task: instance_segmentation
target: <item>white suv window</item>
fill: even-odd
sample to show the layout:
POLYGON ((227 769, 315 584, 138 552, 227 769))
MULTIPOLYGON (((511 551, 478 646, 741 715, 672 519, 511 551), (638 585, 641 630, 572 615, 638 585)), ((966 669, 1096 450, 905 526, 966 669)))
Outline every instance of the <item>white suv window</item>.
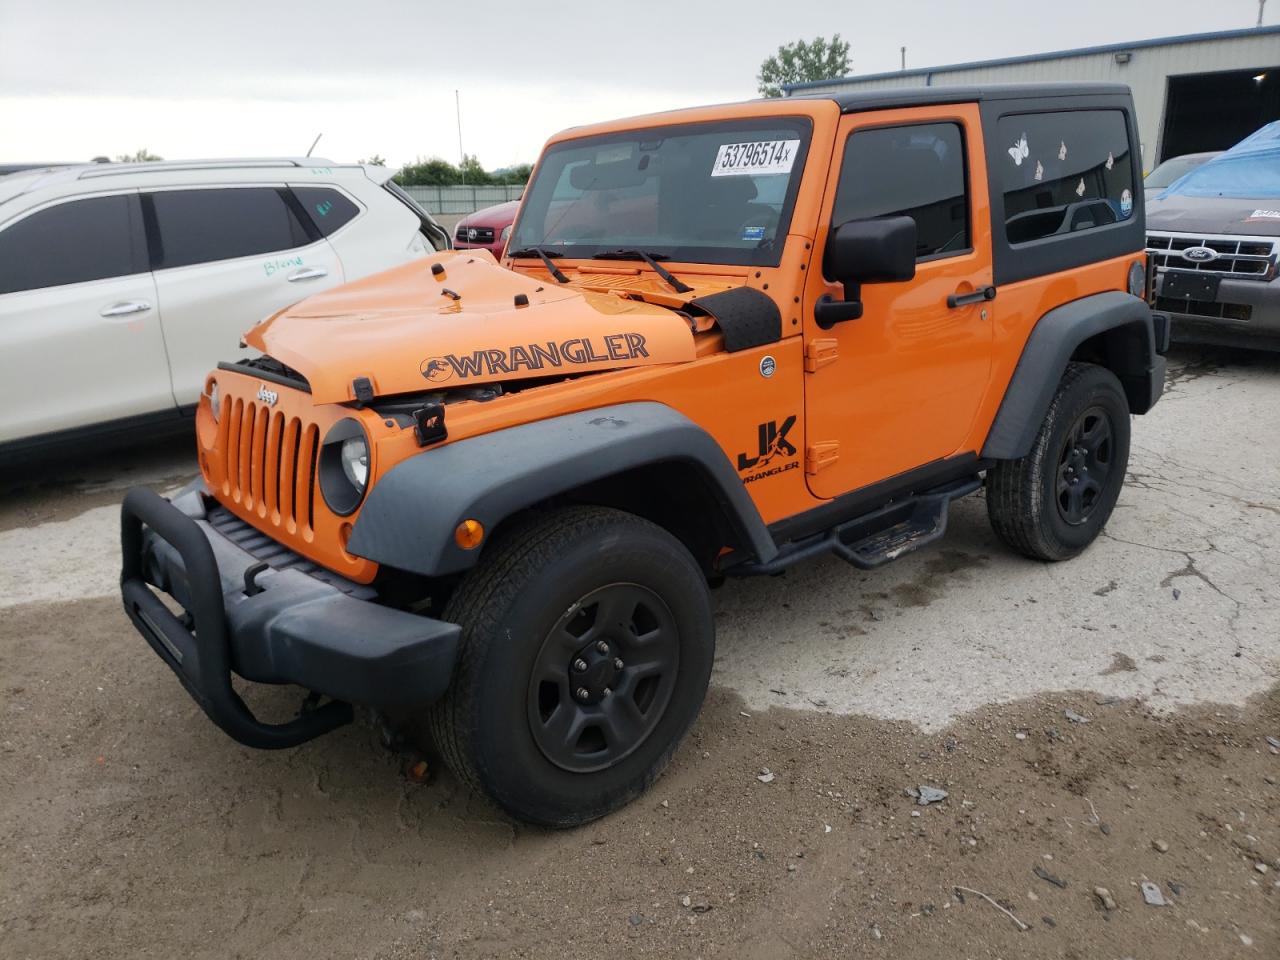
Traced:
POLYGON ((50 287, 142 273, 147 269, 135 194, 83 198, 63 203, 35 212, 0 231, 0 294, 50 287))
POLYGON ((211 188, 159 191, 143 195, 143 204, 149 204, 154 218, 152 222, 158 241, 153 253, 154 267, 162 269, 282 251, 307 245, 315 239, 314 234, 304 226, 287 199, 286 190, 267 187, 211 188))
POLYGON ((329 237, 360 213, 360 208, 346 196, 335 189, 323 187, 302 187, 296 186, 291 189, 322 236, 329 237))

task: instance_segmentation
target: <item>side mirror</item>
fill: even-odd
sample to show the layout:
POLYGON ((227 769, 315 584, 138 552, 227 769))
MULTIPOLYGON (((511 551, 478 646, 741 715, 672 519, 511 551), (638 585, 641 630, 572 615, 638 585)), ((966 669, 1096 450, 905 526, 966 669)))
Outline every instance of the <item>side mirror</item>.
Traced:
POLYGON ((815 316, 819 326, 825 330, 837 323, 860 318, 862 314, 860 288, 863 283, 900 282, 913 279, 915 274, 917 228, 914 219, 907 215, 847 221, 832 230, 826 248, 823 263, 823 275, 828 280, 844 285, 844 301, 838 301, 825 294, 815 306, 815 316))

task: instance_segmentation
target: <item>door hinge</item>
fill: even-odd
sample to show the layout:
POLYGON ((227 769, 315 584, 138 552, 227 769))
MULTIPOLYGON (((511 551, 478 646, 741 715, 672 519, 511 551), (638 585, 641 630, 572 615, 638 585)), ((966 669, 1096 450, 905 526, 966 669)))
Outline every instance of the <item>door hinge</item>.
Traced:
POLYGON ((834 338, 813 338, 806 343, 804 353, 804 368, 806 372, 814 372, 820 368, 834 362, 838 359, 838 341, 834 338))
POLYGON ((806 473, 812 475, 833 464, 839 459, 839 441, 818 441, 810 444, 806 447, 805 462, 806 473))

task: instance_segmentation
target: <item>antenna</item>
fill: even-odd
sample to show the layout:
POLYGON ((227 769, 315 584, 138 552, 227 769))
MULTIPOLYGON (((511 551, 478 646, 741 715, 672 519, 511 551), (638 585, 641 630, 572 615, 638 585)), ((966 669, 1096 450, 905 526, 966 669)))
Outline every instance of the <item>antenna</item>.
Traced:
POLYGON ((457 122, 460 162, 459 168, 461 172, 462 183, 465 185, 465 154, 463 150, 460 107, 460 96, 459 91, 455 88, 455 99, 457 122))
POLYGON ((322 132, 317 134, 317 135, 310 147, 306 153, 305 156, 309 158, 323 135, 322 132))

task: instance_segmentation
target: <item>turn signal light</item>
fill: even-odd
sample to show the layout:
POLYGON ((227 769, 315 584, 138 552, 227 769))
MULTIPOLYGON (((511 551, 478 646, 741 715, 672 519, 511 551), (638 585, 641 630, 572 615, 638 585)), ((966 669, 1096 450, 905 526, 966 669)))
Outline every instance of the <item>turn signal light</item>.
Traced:
POLYGON ((484 536, 484 526, 476 519, 465 519, 455 529, 455 541, 459 547, 465 550, 470 550, 479 546, 484 536))

